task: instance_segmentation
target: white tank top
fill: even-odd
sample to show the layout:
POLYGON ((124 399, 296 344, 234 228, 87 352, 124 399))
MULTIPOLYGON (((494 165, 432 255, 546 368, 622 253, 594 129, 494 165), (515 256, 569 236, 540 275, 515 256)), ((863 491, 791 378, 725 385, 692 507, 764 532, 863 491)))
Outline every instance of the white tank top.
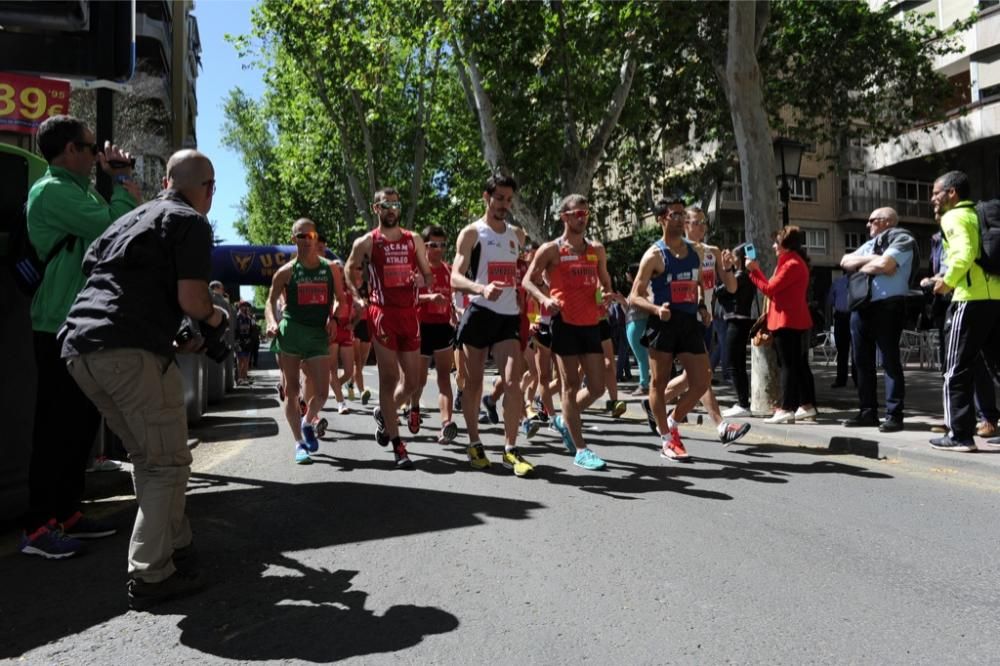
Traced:
POLYGON ((472 261, 470 268, 473 273, 470 277, 478 284, 485 285, 495 281, 503 282, 508 286, 503 289, 500 298, 493 302, 480 295, 474 295, 469 302, 503 315, 517 315, 520 311, 518 307, 516 294, 517 270, 517 261, 520 251, 518 238, 512 227, 508 223, 502 233, 496 233, 483 218, 474 223, 478 238, 473 250, 472 261))

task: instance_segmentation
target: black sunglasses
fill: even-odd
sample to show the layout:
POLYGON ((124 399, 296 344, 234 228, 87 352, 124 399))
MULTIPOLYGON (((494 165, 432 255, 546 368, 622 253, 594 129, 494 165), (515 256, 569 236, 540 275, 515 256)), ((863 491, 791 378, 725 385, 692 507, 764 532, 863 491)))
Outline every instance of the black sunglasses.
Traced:
POLYGON ((209 179, 201 183, 202 186, 211 187, 211 194, 216 193, 217 188, 215 179, 209 179))
POLYGON ((79 148, 88 149, 92 155, 96 156, 100 151, 98 143, 91 143, 83 141, 73 141, 72 143, 79 148))

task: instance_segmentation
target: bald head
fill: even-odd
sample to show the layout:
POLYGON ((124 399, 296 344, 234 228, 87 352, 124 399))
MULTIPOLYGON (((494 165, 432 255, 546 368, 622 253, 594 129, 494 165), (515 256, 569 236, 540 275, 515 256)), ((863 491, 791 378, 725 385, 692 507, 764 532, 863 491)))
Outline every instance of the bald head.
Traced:
POLYGON ((209 159, 197 150, 185 149, 175 153, 168 159, 164 186, 177 190, 191 203, 192 207, 204 215, 210 210, 215 187, 214 167, 209 159))
POLYGON ((869 236, 873 238, 889 228, 896 226, 898 223, 898 216, 895 210, 890 207, 885 207, 874 210, 871 214, 868 219, 869 236))

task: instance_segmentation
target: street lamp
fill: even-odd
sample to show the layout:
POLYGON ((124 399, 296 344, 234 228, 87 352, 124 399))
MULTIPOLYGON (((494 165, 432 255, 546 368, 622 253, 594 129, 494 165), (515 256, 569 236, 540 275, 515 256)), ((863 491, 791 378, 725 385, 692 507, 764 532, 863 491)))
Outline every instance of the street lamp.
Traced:
POLYGON ((780 168, 781 181, 780 192, 780 197, 782 204, 782 227, 789 226, 789 210, 790 188, 788 182, 788 177, 798 177, 801 166, 801 161, 805 146, 798 142, 784 137, 780 137, 774 140, 774 153, 776 166, 780 168))

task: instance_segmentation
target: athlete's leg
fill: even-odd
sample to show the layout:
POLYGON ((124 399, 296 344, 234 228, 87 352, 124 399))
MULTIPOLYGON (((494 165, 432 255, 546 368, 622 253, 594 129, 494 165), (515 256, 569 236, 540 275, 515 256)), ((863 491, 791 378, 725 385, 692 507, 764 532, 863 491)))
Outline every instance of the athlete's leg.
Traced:
POLYGON ((285 416, 296 442, 302 442, 301 419, 299 411, 299 400, 301 392, 301 388, 299 372, 301 363, 300 357, 283 353, 278 356, 282 381, 286 398, 284 404, 285 416))
POLYGON ((339 350, 340 370, 336 377, 337 384, 342 387, 354 374, 355 358, 354 345, 350 346, 341 345, 339 350))
POLYGON ((480 435, 478 425, 480 403, 483 390, 484 369, 488 348, 478 348, 465 344, 462 348, 465 358, 465 387, 462 405, 463 414, 470 443, 480 442, 480 435))
MULTIPOLYGON (((426 385, 429 373, 430 357, 422 356, 419 359, 417 386, 408 398, 411 409, 419 409, 421 395, 426 385)), ((437 366, 437 359, 435 355, 435 362, 437 366)))
POLYGON ((306 423, 312 423, 319 419, 319 413, 327 399, 328 393, 326 389, 329 373, 330 357, 326 355, 305 359, 302 363, 308 381, 315 387, 323 387, 307 397, 306 423))
POLYGON ((551 415, 555 413, 552 397, 552 355, 548 348, 539 345, 536 356, 536 360, 539 386, 538 391, 543 405, 547 413, 551 415))
POLYGON ((522 361, 518 339, 507 339, 493 345, 493 352, 499 375, 499 380, 504 396, 503 402, 504 412, 503 417, 506 445, 515 447, 518 427, 523 416, 523 405, 518 385, 522 371, 522 361))
MULTIPOLYGON (((709 416, 716 425, 720 425, 723 420, 717 399, 710 385, 709 387, 700 398, 700 402, 705 408, 709 416)), ((665 395, 665 401, 667 404, 671 403, 688 389, 687 373, 683 372, 671 380, 668 385, 665 395)))
POLYGON ((385 431, 389 438, 393 439, 399 436, 396 409, 395 392, 399 385, 400 373, 398 358, 399 354, 394 350, 388 348, 375 341, 374 345, 379 381, 379 405, 385 425, 385 431))
MULTIPOLYGON (((688 378, 688 391, 679 397, 673 412, 674 421, 680 421, 710 389, 710 382, 711 372, 707 354, 679 353, 677 358, 688 378)), ((712 395, 715 411, 718 414, 718 406, 712 395)), ((721 414, 718 421, 721 422, 721 414)))
MULTIPOLYGON (((439 393, 438 402, 442 424, 453 420, 452 404, 451 367, 453 356, 450 348, 433 352, 439 393)), ((426 383, 426 368, 423 375, 426 383)), ((427 359, 424 359, 426 365, 427 359)))
POLYGON ((662 352, 652 348, 648 348, 649 353, 651 376, 648 398, 651 411, 656 422, 658 431, 663 435, 669 432, 667 421, 666 404, 664 396, 669 382, 673 364, 673 354, 662 352))
POLYGON ((363 373, 371 348, 371 343, 358 340, 353 348, 355 357, 354 372, 354 382, 359 391, 363 393, 365 388, 363 373))
MULTIPOLYGON (((615 356, 611 338, 606 340, 602 341, 604 376, 604 383, 608 393, 608 397, 613 403, 618 401, 618 397, 615 356)), ((589 376, 587 381, 589 387, 590 381, 589 376)))
POLYGON ((340 383, 338 379, 340 352, 340 345, 332 343, 329 347, 329 364, 328 382, 333 391, 337 403, 343 402, 343 395, 340 383))

